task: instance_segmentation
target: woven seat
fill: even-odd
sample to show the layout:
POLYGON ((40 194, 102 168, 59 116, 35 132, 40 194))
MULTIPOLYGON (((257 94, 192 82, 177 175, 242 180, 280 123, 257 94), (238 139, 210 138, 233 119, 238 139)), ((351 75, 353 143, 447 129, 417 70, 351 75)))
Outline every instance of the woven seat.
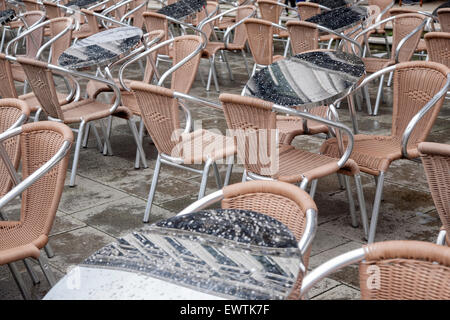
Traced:
POLYGON ((0 221, 0 265, 8 264, 16 279, 20 289, 25 298, 29 297, 20 275, 12 262, 30 257, 38 259, 44 273, 51 286, 56 282, 45 257, 39 251, 47 244, 49 235, 56 213, 64 186, 69 156, 68 150, 73 140, 73 135, 69 127, 60 123, 44 121, 23 125, 19 138, 20 140, 22 164, 22 178, 26 179, 61 150, 64 150, 59 161, 50 166, 48 173, 39 175, 37 180, 22 193, 22 203, 19 221, 0 221))
POLYGON ((440 235, 443 239, 438 239, 437 243, 450 245, 450 145, 428 142, 421 142, 418 147, 427 178, 428 183, 435 206, 443 226, 440 235))
MULTIPOLYGON (((213 165, 218 189, 222 188, 221 178, 216 164, 217 160, 227 160, 228 167, 224 185, 228 184, 233 164, 228 161, 233 158, 236 152, 234 139, 218 134, 204 130, 197 130, 193 132, 181 129, 179 114, 179 106, 184 110, 186 116, 189 112, 187 108, 174 97, 174 90, 137 81, 133 81, 130 86, 134 93, 145 125, 158 151, 158 156, 154 171, 143 222, 148 222, 159 175, 161 163, 188 169, 181 164, 203 164, 203 170, 196 170, 203 175, 198 196, 200 200, 205 194, 207 181, 210 167, 213 165)), ((186 129, 192 124, 188 121, 186 129)))
POLYGON ((131 111, 127 108, 123 106, 120 106, 111 114, 110 110, 111 106, 107 104, 99 102, 94 99, 85 99, 85 100, 74 102, 61 106, 61 110, 63 114, 63 118, 65 123, 69 124, 74 123, 79 123, 81 119, 87 122, 97 120, 113 115, 128 120, 132 117, 131 111))
MULTIPOLYGON (((390 136, 366 135, 358 134, 354 136, 354 145, 350 158, 354 160, 362 171, 377 177, 377 188, 374 202, 369 239, 370 243, 374 240, 382 191, 384 180, 384 176, 390 165, 394 161, 405 157, 411 159, 420 156, 417 148, 418 144, 426 139, 436 119, 445 97, 440 98, 430 110, 412 127, 406 150, 406 156, 402 152, 402 142, 403 136, 410 122, 433 98, 440 91, 446 88, 447 75, 450 71, 444 65, 432 62, 423 62, 416 61, 397 64, 394 71, 393 106, 392 127, 390 136)), ((338 148, 336 139, 329 139, 322 144, 321 153, 332 157, 337 155, 338 148)))
POLYGON ((338 256, 321 265, 308 274, 303 280, 301 294, 304 295, 321 280, 344 266, 359 262, 359 282, 362 300, 450 300, 450 250, 446 247, 422 241, 402 241, 389 241, 374 243, 338 256))
MULTIPOLYGON (((354 176, 357 187, 358 199, 360 203, 362 220, 365 232, 367 232, 367 220, 358 167, 356 163, 350 158, 341 169, 338 164, 339 157, 332 157, 299 149, 289 145, 280 144, 276 139, 278 135, 276 114, 272 110, 272 103, 255 98, 228 94, 222 94, 218 97, 222 104, 228 128, 233 131, 237 144, 237 154, 245 169, 242 181, 249 179, 263 180, 267 178, 292 183, 299 184, 302 189, 306 188, 309 182, 313 182, 310 193, 314 195, 317 180, 330 174, 343 173, 349 191, 350 187, 348 176, 354 176)), ((351 192, 346 192, 349 199, 350 210, 353 225, 357 226, 354 204, 351 192)))

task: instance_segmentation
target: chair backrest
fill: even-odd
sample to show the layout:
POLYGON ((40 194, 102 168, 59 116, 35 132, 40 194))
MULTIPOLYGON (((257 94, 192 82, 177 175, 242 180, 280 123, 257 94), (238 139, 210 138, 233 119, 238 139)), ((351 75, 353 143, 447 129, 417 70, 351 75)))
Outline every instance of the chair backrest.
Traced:
MULTIPOLYGON (((164 37, 162 41, 168 40, 169 36, 168 21, 165 15, 154 12, 148 11, 143 13, 143 17, 145 26, 148 33, 149 32, 155 30, 163 30, 165 33, 164 37)), ((164 46, 158 50, 158 53, 164 55, 169 55, 169 48, 168 46, 164 46)))
MULTIPOLYGON (((415 29, 423 22, 424 18, 421 14, 406 13, 408 14, 403 14, 397 15, 393 22, 393 37, 391 55, 391 59, 395 59, 396 49, 402 39, 404 38, 415 29)), ((398 62, 402 62, 409 61, 414 53, 415 49, 416 49, 423 32, 423 26, 422 29, 417 32, 409 39, 402 45, 398 58, 398 62)))
MULTIPOLYGON (((394 1, 390 0, 368 0, 368 4, 369 6, 374 5, 379 7, 380 11, 380 13, 388 7, 394 1)), ((380 21, 389 17, 389 11, 387 11, 380 17, 380 21)), ((378 29, 384 30, 385 24, 382 24, 378 29)))
POLYGON ((25 6, 27 12, 30 11, 37 11, 41 10, 41 4, 35 0, 22 0, 22 1, 25 6))
POLYGON ((450 32, 450 8, 442 8, 437 11, 438 18, 441 30, 441 31, 446 32, 450 32))
MULTIPOLYGON (((448 74, 450 70, 443 65, 434 62, 416 61, 397 64, 393 77, 393 105, 392 128, 391 135, 397 138, 401 141, 401 137, 410 121, 439 91, 443 89, 446 83, 448 74)), ((429 133, 433 125, 444 102, 445 96, 443 96, 423 118, 417 123, 410 136, 408 148, 417 148, 418 143, 424 141, 429 133)))
POLYGON ((450 33, 444 32, 429 32, 424 36, 426 44, 429 60, 443 64, 450 68, 450 33))
MULTIPOLYGON (((201 50, 196 56, 192 58, 175 71, 172 73, 171 82, 171 89, 184 93, 188 93, 195 79, 201 58, 201 50)), ((173 66, 193 52, 202 44, 202 40, 199 36, 189 35, 177 37, 173 43, 173 66)))
POLYGON ((81 9, 81 11, 84 15, 86 19, 87 23, 89 27, 89 31, 91 35, 95 34, 99 32, 100 32, 100 28, 99 23, 96 16, 95 16, 93 11, 85 9, 81 9))
POLYGON ((259 8, 262 20, 266 20, 272 22, 276 24, 279 24, 281 14, 283 7, 279 5, 277 1, 265 0, 257 0, 257 4, 259 8))
POLYGON ((250 18, 244 22, 246 29, 248 37, 248 41, 251 52, 254 60, 256 64, 263 65, 270 65, 273 61, 273 28, 272 23, 261 19, 250 18))
POLYGON ((56 36, 64 30, 68 28, 66 32, 62 36, 56 40, 51 44, 51 52, 50 63, 56 65, 59 57, 71 44, 72 40, 72 34, 73 28, 70 27, 74 24, 73 18, 69 17, 61 17, 59 18, 51 19, 50 26, 49 25, 50 33, 50 37, 52 38, 56 36))
POLYGON ((278 136, 276 128, 276 114, 272 110, 272 103, 254 98, 231 94, 222 94, 218 97, 222 104, 228 127, 236 137, 238 156, 248 171, 265 176, 270 176, 275 175, 278 171, 277 160, 278 136))
MULTIPOLYGON (((35 57, 40 47, 42 46, 44 38, 44 32, 43 28, 39 28, 25 36, 26 42, 26 49, 25 56, 31 58, 35 57)), ((27 27, 31 27, 41 20, 45 15, 45 13, 41 11, 30 11, 22 14, 23 19, 25 22, 27 27)))
MULTIPOLYGON (((250 182, 239 183, 227 186, 223 188, 223 193, 224 197, 221 204, 223 209, 234 209, 249 210, 261 213, 269 216, 281 222, 288 227, 295 237, 298 242, 304 234, 306 226, 306 211, 311 208, 317 212, 317 208, 314 201, 306 192, 291 184, 278 181, 248 181, 250 182)), ((296 283, 288 299, 299 299, 302 279, 300 272, 296 283)), ((309 257, 309 253, 302 258, 306 268, 309 257)))
POLYGON ((14 82, 10 61, 6 59, 6 55, 4 53, 0 53, 0 79, 1 83, 0 88, 0 96, 2 99, 7 98, 18 98, 18 96, 14 82))
POLYGON ((64 116, 59 104, 53 77, 52 71, 47 68, 47 63, 28 58, 18 57, 16 62, 20 63, 26 75, 33 92, 45 113, 49 116, 58 119, 64 120, 64 116))
POLYGON ((388 241, 370 244, 364 247, 365 256, 359 267, 361 298, 365 300, 430 300, 434 299, 443 300, 450 300, 450 291, 449 287, 450 277, 450 251, 447 247, 420 241, 388 241))
POLYGON ((48 1, 43 1, 43 4, 45 8, 47 18, 50 19, 58 18, 60 17, 64 17, 64 12, 56 3, 48 1))
POLYGON ((303 21, 321 13, 321 10, 318 4, 310 2, 297 2, 296 6, 301 20, 303 21))
POLYGON ((134 93, 139 107, 141 116, 148 131, 159 153, 171 155, 179 140, 178 134, 180 129, 179 116, 179 110, 177 101, 173 96, 173 90, 158 86, 142 83, 144 82, 133 81, 130 86, 134 93))
POLYGON ((450 145, 430 142, 423 142, 419 144, 418 148, 427 178, 428 183, 435 206, 445 230, 446 230, 447 243, 450 244, 450 145))
MULTIPOLYGON (((200 11, 197 15, 197 20, 199 24, 205 19, 213 12, 215 12, 218 8, 219 4, 215 2, 211 1, 207 1, 207 6, 206 4, 205 10, 200 11)), ((214 21, 211 22, 202 26, 201 30, 205 33, 207 40, 209 41, 212 34, 214 30, 214 21)), ((216 16, 214 15, 209 18, 216 16)), ((217 14, 218 10, 216 13, 217 14)))
MULTIPOLYGON (((136 11, 132 14, 133 18, 133 25, 134 27, 143 28, 144 22, 143 13, 147 10, 147 6, 143 5, 136 11)), ((147 2, 147 0, 137 0, 131 3, 130 4, 130 10, 132 10, 143 4, 145 2, 147 2)))
POLYGON ((319 48, 319 31, 316 26, 316 24, 304 21, 288 21, 286 25, 288 30, 291 41, 290 43, 293 55, 298 54, 307 51, 311 50, 315 50, 319 48))
MULTIPOLYGON (((9 248, 34 243, 38 248, 42 248, 47 242, 60 200, 64 185, 70 152, 67 152, 66 156, 59 162, 48 172, 35 182, 22 193, 21 215, 20 222, 22 232, 18 233, 17 228, 11 228, 10 234, 1 241, 0 248, 9 248)), ((61 148, 65 142, 73 143, 73 133, 69 127, 61 123, 46 121, 41 121, 23 125, 20 140, 22 167, 22 179, 25 179, 42 166, 46 162, 52 158, 61 148)), ((8 234, 8 230, 3 230, 4 234, 8 234)))
MULTIPOLYGON (((234 34, 233 41, 229 43, 231 43, 236 47, 240 47, 244 48, 245 44, 246 43, 248 38, 246 28, 244 24, 245 23, 242 23, 234 29, 234 34)), ((235 23, 238 23, 247 17, 255 10, 256 10, 255 6, 251 5, 249 5, 239 6, 236 12, 236 16, 235 23)))
MULTIPOLYGON (((23 114, 28 118, 30 114, 30 110, 27 104, 22 100, 9 98, 0 99, 0 134, 11 128, 19 119, 23 114)), ((19 136, 15 136, 3 142, 3 145, 11 162, 16 170, 18 169, 20 160, 20 153, 19 136)), ((3 161, 0 160, 0 198, 4 196, 12 187, 12 180, 7 168, 3 161)))

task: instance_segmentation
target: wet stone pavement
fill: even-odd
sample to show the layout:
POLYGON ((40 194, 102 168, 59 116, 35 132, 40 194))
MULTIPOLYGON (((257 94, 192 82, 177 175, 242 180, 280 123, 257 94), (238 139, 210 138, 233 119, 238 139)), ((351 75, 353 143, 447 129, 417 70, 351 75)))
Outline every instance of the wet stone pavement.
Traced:
MULTIPOLYGON (((143 141, 149 165, 148 169, 134 170, 135 146, 126 121, 114 118, 111 140, 114 156, 103 156, 97 149, 93 134, 90 138, 88 147, 81 150, 76 187, 68 188, 69 172, 49 242, 56 255, 49 260, 56 277, 61 278, 66 272, 105 245, 143 226, 142 220, 157 154, 155 147, 147 135, 143 141)), ((402 159, 392 165, 387 175, 377 231, 376 241, 403 239, 435 241, 441 224, 431 197, 422 164, 402 159)), ((324 262, 342 253, 361 247, 364 243, 362 227, 352 228, 345 191, 340 189, 336 175, 332 175, 319 181, 315 199, 319 212, 317 233, 312 245, 309 269, 315 268, 324 262)), ((200 177, 194 173, 163 165, 161 171, 150 219, 150 223, 173 216, 196 199, 200 183, 200 177)), ((356 299, 360 297, 357 266, 350 266, 339 271, 319 283, 309 294, 309 299, 356 299)), ((364 107, 357 113, 361 133, 388 134, 391 126, 391 117, 392 88, 385 88, 386 103, 382 103, 378 116, 368 116, 364 107)), ((241 54, 228 54, 235 81, 230 81, 225 64, 219 61, 217 65, 221 92, 239 94, 248 78, 241 54)), ((225 133, 226 123, 222 112, 207 107, 189 104, 195 124, 207 129, 218 129, 225 133)), ((447 100, 427 140, 450 144, 450 102, 447 100)), ((6 266, 0 266, 0 299, 21 299, 18 289, 6 266)), ((34 287, 21 261, 18 265, 28 286, 32 288, 32 298, 41 299, 50 288, 37 264, 34 268, 42 281, 34 287)), ((296 137, 293 144, 298 147, 313 151, 318 150, 324 138, 320 136, 296 137)), ((372 208, 375 186, 373 177, 362 174, 364 191, 369 215, 372 208)), ((218 102, 219 94, 213 90, 207 93, 198 75, 190 94, 218 102)), ((17 216, 19 208, 18 201, 14 201, 5 211, 12 219, 17 216)), ((233 170, 231 183, 241 182, 242 166, 236 165, 233 170)), ((344 103, 339 111, 340 119, 351 127, 347 107, 344 103)), ((206 80, 209 66, 207 60, 203 59, 200 66, 200 71, 206 80)), ((207 194, 216 190, 215 180, 211 173, 207 189, 207 194)), ((139 79, 140 70, 137 66, 126 77, 139 79)), ((370 89, 373 105, 378 83, 373 83, 370 89)), ((225 175, 225 166, 219 166, 221 173, 225 175)), ((277 44, 277 52, 283 48, 277 44)))

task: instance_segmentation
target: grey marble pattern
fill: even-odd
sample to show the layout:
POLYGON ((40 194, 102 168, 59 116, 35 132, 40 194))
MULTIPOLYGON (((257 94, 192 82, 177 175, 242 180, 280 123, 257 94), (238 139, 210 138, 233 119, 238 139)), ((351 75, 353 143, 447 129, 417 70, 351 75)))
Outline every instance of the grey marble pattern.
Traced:
POLYGON ((368 15, 368 10, 364 7, 354 6, 352 7, 342 7, 334 9, 330 11, 324 12, 320 14, 307 19, 305 21, 318 24, 334 31, 339 32, 352 27, 362 22, 368 15))
POLYGON ((254 75, 247 83, 244 94, 248 96, 252 96, 284 106, 293 106, 312 107, 333 102, 358 82, 365 73, 365 69, 363 61, 358 57, 354 55, 337 51, 315 51, 317 52, 302 53, 287 59, 280 60, 261 70, 254 75))
POLYGON ((11 21, 15 18, 16 14, 14 10, 12 9, 8 9, 6 10, 0 11, 0 24, 3 25, 4 25, 11 21))
POLYGON ((164 7, 157 11, 158 13, 166 15, 176 19, 181 19, 196 13, 202 10, 206 5, 206 0, 180 0, 172 4, 164 7))
POLYGON ((302 262, 296 239, 288 228, 275 219, 252 211, 221 209, 206 210, 181 216, 176 216, 162 221, 121 238, 116 242, 104 247, 83 262, 81 266, 111 269, 139 273, 182 286, 226 298, 251 299, 281 299, 286 298, 297 278, 302 262))
POLYGON ((91 6, 95 4, 96 3, 103 1, 101 0, 72 0, 65 4, 66 8, 67 7, 75 6, 81 8, 86 8, 91 6))
POLYGON ((141 29, 134 27, 119 27, 100 32, 77 42, 62 53, 58 60, 60 66, 70 69, 81 69, 93 66, 100 66, 108 64, 120 58, 136 46, 141 40, 143 33, 141 29))
POLYGON ((346 6, 350 4, 354 4, 356 2, 353 0, 311 0, 310 2, 318 4, 328 8, 333 9, 346 6))

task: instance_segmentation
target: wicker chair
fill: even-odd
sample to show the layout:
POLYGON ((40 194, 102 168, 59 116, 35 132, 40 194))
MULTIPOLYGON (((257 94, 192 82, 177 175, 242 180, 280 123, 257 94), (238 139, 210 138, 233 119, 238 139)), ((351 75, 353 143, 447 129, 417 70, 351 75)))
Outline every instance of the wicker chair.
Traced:
MULTIPOLYGON (((230 185, 199 200, 190 205, 177 215, 181 215, 198 211, 206 208, 216 202, 221 201, 221 208, 226 209, 233 209, 250 210, 267 215, 285 224, 293 234, 299 243, 299 248, 302 254, 303 263, 306 270, 308 266, 311 244, 314 238, 317 225, 317 208, 315 203, 311 197, 304 191, 290 184, 278 181, 250 181, 247 182, 230 185)), ((296 282, 288 299, 300 299, 300 289, 304 273, 300 272, 296 282)))
POLYGON ((210 68, 208 76, 208 81, 205 89, 209 92, 210 88, 211 78, 213 77, 217 93, 219 92, 219 88, 214 66, 215 62, 215 56, 219 51, 224 58, 230 77, 230 81, 234 80, 233 75, 226 56, 226 51, 241 51, 248 74, 250 74, 245 53, 245 45, 247 41, 247 33, 243 24, 245 20, 255 15, 256 13, 256 7, 250 5, 245 6, 240 6, 236 8, 233 8, 203 21, 199 24, 199 28, 206 33, 207 37, 212 31, 211 24, 219 20, 226 15, 236 11, 235 23, 226 30, 223 41, 208 41, 202 53, 202 58, 209 59, 210 63, 210 68), (229 42, 229 36, 234 29, 234 34, 233 41, 229 42))
POLYGON ((450 252, 448 248, 431 243, 416 241, 403 241, 389 241, 370 244, 363 247, 346 253, 329 260, 312 271, 303 279, 301 292, 303 296, 316 284, 323 278, 345 266, 359 262, 359 279, 362 300, 450 300, 450 252))
MULTIPOLYGON (((131 121, 132 114, 129 109, 123 106, 119 106, 120 102, 116 97, 120 97, 120 93, 117 87, 113 87, 116 98, 112 106, 98 101, 94 99, 88 98, 62 105, 58 102, 54 81, 53 72, 65 77, 72 77, 73 74, 91 80, 96 80, 113 86, 112 82, 86 74, 72 71, 68 71, 63 68, 35 60, 20 57, 16 59, 22 66, 32 89, 48 119, 62 122, 66 124, 74 124, 79 123, 78 132, 69 186, 75 186, 76 173, 83 134, 87 123, 98 120, 107 118, 111 115, 126 119, 129 125, 136 143, 143 156, 144 153, 138 135, 135 123, 131 121)), ((111 151, 107 130, 102 126, 107 149, 111 151)), ((140 159, 145 163, 144 159, 140 159)))
MULTIPOLYGON (((37 258, 45 276, 52 287, 56 281, 46 259, 39 251, 47 244, 49 235, 60 200, 64 185, 69 157, 69 150, 73 141, 73 135, 69 127, 60 123, 44 121, 24 125, 13 130, 8 131, 0 135, 0 141, 4 141, 20 134, 20 142, 22 154, 22 175, 23 181, 15 187, 0 199, 0 209, 4 207, 8 202, 22 194, 22 203, 19 221, 0 221, 0 265, 8 264, 24 298, 29 300, 30 294, 25 286, 14 262, 28 258, 37 258)), ((10 159, 2 159, 11 165, 10 159)))
POLYGON ((233 138, 228 138, 220 134, 201 129, 190 132, 191 124, 190 113, 186 106, 179 101, 174 96, 175 91, 167 88, 147 84, 140 82, 132 82, 130 86, 134 93, 146 127, 158 151, 158 157, 156 163, 144 217, 144 222, 148 222, 159 174, 161 163, 192 171, 201 174, 202 178, 198 196, 199 200, 204 196, 210 167, 213 166, 218 188, 222 188, 221 180, 216 162, 220 160, 227 159, 228 167, 224 185, 228 184, 232 168, 232 161, 236 152, 233 138), (186 126, 184 130, 180 129, 179 112, 179 105, 183 110, 186 116, 186 126), (192 164, 204 164, 203 169, 199 170, 184 166, 192 164))
POLYGON ((297 10, 301 21, 304 21, 312 17, 321 13, 321 7, 319 4, 310 2, 297 2, 296 7, 297 5, 297 10))
MULTIPOLYGON (((386 19, 379 21, 355 36, 357 42, 359 37, 364 37, 380 26, 391 20, 393 24, 393 36, 391 56, 388 58, 364 57, 363 60, 366 68, 366 72, 370 73, 374 73, 397 63, 409 61, 414 53, 423 31, 426 22, 421 14, 400 14, 402 15, 392 16, 386 19)), ((377 115, 382 94, 383 93, 384 75, 381 75, 380 81, 375 105, 373 115, 377 115)))
POLYGON ((426 173, 429 186, 435 205, 437 211, 443 224, 443 228, 438 237, 437 244, 445 244, 450 245, 450 164, 450 145, 427 142, 421 142, 418 147, 423 165, 426 173))
MULTIPOLYGON (((395 0, 368 0, 369 7, 371 5, 373 5, 378 6, 380 10, 379 16, 377 18, 378 22, 379 21, 383 20, 389 17, 389 13, 388 11, 394 6, 395 2, 395 0)), ((371 32, 371 35, 382 35, 384 38, 386 48, 386 52, 390 55, 390 48, 385 28, 386 24, 381 24, 383 25, 379 25, 376 29, 371 32)))
MULTIPOLYGON (((367 236, 368 227, 364 199, 359 172, 356 163, 350 159, 343 164, 342 169, 338 163, 340 156, 332 157, 297 149, 289 145, 279 144, 277 140, 278 132, 276 125, 276 113, 272 111, 272 103, 255 98, 229 94, 221 94, 219 98, 222 104, 228 127, 236 137, 238 157, 244 166, 243 181, 250 180, 277 180, 300 185, 304 191, 310 182, 312 183, 310 193, 313 198, 318 179, 336 173, 344 174, 353 226, 356 227, 358 224, 348 176, 354 176, 357 188, 358 199, 361 210, 361 218, 366 236, 367 236)), ((304 114, 305 119, 315 116, 304 114)), ((320 118, 316 116, 316 121, 320 122, 320 118)))
POLYGON ((446 32, 430 32, 425 35, 425 39, 429 60, 445 65, 450 68, 450 33, 446 32))
POLYGON ((443 9, 439 9, 437 13, 441 31, 446 32, 450 32, 450 8, 441 8, 443 9))
MULTIPOLYGON (((385 69, 366 78, 355 90, 359 89, 380 75, 393 71, 394 75, 392 128, 390 136, 383 136, 359 134, 355 135, 353 150, 350 156, 358 165, 361 171, 376 177, 377 183, 369 236, 369 243, 374 241, 385 175, 391 163, 396 160, 417 158, 419 155, 417 145, 425 140, 433 125, 443 104, 445 94, 450 84, 449 69, 443 65, 432 62, 415 61, 400 63, 385 69)), ((322 153, 331 157, 339 156, 339 150, 336 139, 332 138, 324 142, 321 148, 322 153)))
MULTIPOLYGON (((248 41, 251 52, 255 63, 254 64, 251 76, 255 74, 257 70, 273 63, 284 58, 283 56, 277 55, 273 56, 273 34, 274 24, 268 21, 260 19, 251 18, 244 21, 244 25, 245 24, 248 37, 248 41)), ((277 25, 274 26, 283 29, 284 27, 277 25)))

